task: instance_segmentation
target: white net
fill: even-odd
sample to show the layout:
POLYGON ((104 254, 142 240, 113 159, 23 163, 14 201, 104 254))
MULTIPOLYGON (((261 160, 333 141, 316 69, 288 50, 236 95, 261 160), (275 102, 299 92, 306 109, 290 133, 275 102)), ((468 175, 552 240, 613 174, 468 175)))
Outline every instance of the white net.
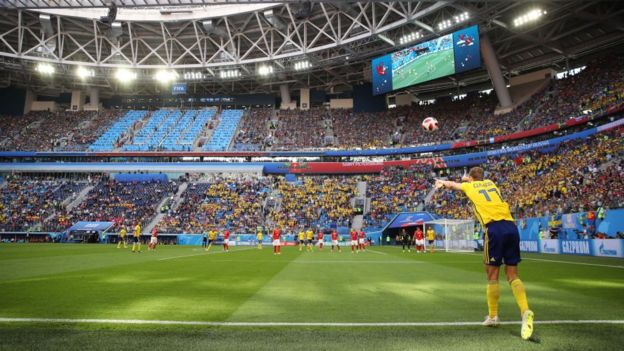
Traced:
POLYGON ((444 251, 456 251, 473 252, 477 247, 477 243, 474 239, 474 220, 439 219, 437 220, 426 222, 426 226, 433 226, 436 233, 437 243, 443 243, 444 251))

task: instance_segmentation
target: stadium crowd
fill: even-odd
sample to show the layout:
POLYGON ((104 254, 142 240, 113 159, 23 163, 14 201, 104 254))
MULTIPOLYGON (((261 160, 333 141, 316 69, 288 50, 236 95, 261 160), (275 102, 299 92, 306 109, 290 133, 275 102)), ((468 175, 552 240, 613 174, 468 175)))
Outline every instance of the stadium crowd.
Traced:
POLYGON ((378 227, 389 221, 394 214, 401 212, 416 211, 423 208, 426 194, 431 189, 432 169, 430 166, 420 165, 413 165, 407 170, 400 168, 391 168, 383 170, 379 175, 370 175, 363 177, 367 184, 367 196, 371 198, 371 210, 364 218, 366 222, 367 226, 378 227))
POLYGON ((226 178, 218 177, 208 182, 204 181, 190 184, 183 194, 178 207, 173 206, 159 223, 160 231, 174 233, 202 233, 212 229, 227 229, 254 233, 256 227, 264 223, 263 203, 268 194, 271 185, 268 178, 245 177, 241 178, 226 178))
POLYGON ((272 141, 273 149, 313 148, 318 148, 323 147, 326 133, 326 126, 325 121, 330 118, 327 110, 319 108, 307 110, 280 110, 278 127, 272 134, 272 141))
POLYGON ((111 221, 115 223, 113 231, 120 230, 120 226, 133 227, 138 223, 143 226, 147 225, 157 211, 157 207, 165 197, 171 196, 177 192, 178 185, 175 181, 163 182, 119 182, 105 177, 95 183, 94 187, 88 192, 84 200, 77 206, 70 210, 65 209, 45 222, 44 229, 52 231, 62 231, 78 221, 111 221))
MULTIPOLYGON (((624 185, 622 163, 624 155, 624 145, 622 141, 624 129, 621 129, 586 140, 571 141, 561 145, 555 152, 543 154, 536 152, 525 153, 514 158, 506 157, 491 158, 484 166, 487 172, 486 176, 492 179, 498 184, 504 198, 508 201, 515 216, 519 218, 544 216, 593 210, 601 206, 608 208, 624 208, 624 185)), ((452 192, 436 192, 429 209, 451 218, 469 218, 472 214, 464 197, 452 192)), ((457 171, 448 175, 459 180, 462 175, 457 171)))
POLYGON ((116 110, 98 112, 88 111, 64 111, 50 112, 46 111, 30 112, 21 117, 7 116, 0 117, 0 150, 19 151, 49 151, 84 150, 100 135, 105 132, 116 119, 122 115, 123 111, 116 110))
POLYGON ((269 124, 273 115, 273 109, 269 108, 253 108, 249 113, 244 115, 240 123, 238 132, 234 139, 235 141, 234 150, 245 151, 250 151, 263 150, 265 145, 270 145, 270 132, 275 129, 269 124))
POLYGON ((86 186, 85 182, 66 180, 59 180, 52 178, 24 178, 15 176, 9 178, 0 190, 2 198, 1 202, 3 210, 0 216, 0 231, 34 231, 41 230, 41 224, 47 219, 63 211, 63 202, 74 197, 86 186))

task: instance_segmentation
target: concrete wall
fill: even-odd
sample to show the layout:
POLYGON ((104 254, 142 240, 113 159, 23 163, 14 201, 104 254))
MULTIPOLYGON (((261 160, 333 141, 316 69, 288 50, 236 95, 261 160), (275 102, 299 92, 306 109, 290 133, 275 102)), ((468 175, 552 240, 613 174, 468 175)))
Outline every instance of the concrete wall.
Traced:
POLYGON ((308 88, 301 88, 300 91, 300 109, 303 110, 309 110, 310 106, 310 89, 308 88))
POLYGON ((410 106, 412 103, 413 99, 413 95, 411 94, 400 94, 402 95, 397 95, 395 100, 397 108, 399 106, 410 106))
POLYGON ((330 108, 335 109, 352 109, 353 107, 353 99, 330 99, 330 108))
POLYGON ((32 101, 30 111, 52 111, 54 112, 58 110, 58 105, 56 102, 52 101, 32 101))
POLYGON ((521 85, 529 83, 546 79, 553 79, 556 73, 553 69, 544 69, 513 77, 509 81, 512 88, 517 85, 521 85))

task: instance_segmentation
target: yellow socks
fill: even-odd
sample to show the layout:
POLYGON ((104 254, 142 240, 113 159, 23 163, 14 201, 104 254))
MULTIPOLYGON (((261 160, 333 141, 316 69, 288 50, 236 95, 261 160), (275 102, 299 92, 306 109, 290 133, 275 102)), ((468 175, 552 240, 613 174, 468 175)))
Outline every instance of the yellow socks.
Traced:
POLYGON ((489 317, 493 318, 498 315, 498 303, 500 295, 500 289, 498 281, 489 281, 488 283, 486 292, 487 298, 488 309, 489 317))
POLYGON ((524 285, 521 280, 518 278, 510 282, 510 285, 515 299, 522 315, 525 311, 529 309, 528 302, 524 285))

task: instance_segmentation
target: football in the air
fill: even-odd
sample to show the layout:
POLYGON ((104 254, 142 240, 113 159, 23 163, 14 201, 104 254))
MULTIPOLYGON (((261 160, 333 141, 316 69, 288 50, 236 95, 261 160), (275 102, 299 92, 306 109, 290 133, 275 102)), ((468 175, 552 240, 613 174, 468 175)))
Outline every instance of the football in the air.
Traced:
POLYGON ((428 117, 424 119, 422 123, 422 127, 425 131, 429 131, 430 132, 438 130, 438 120, 432 117, 428 117))

